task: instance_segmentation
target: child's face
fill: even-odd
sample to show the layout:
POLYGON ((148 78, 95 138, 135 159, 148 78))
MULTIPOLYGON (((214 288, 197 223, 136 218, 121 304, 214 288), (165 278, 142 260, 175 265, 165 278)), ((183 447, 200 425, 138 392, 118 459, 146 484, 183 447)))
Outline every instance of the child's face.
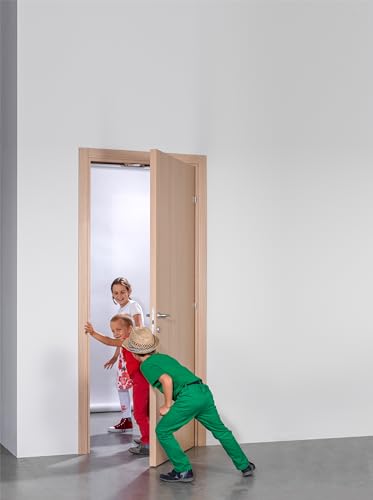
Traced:
POLYGON ((121 320, 116 320, 118 321, 112 321, 110 324, 111 328, 114 338, 123 340, 127 338, 129 336, 131 329, 131 327, 121 320))
POLYGON ((112 294, 113 298, 121 307, 125 305, 126 305, 129 300, 129 293, 127 289, 124 285, 116 284, 113 287, 112 294))

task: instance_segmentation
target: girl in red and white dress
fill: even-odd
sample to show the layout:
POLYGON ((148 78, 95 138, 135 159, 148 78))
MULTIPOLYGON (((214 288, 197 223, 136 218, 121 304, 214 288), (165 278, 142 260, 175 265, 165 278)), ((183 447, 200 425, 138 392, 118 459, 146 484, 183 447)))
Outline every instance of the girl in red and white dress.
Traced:
MULTIPOLYGON (((131 401, 129 389, 133 387, 133 383, 126 368, 126 363, 123 354, 123 350, 118 346, 114 355, 104 366, 107 369, 112 368, 118 359, 117 374, 117 381, 116 381, 119 399, 122 413, 120 421, 115 425, 108 428, 108 432, 113 432, 120 433, 133 428, 131 413, 131 401)), ((140 327, 144 326, 144 320, 142 308, 137 302, 131 299, 132 288, 127 278, 119 277, 112 282, 111 287, 112 298, 115 304, 119 305, 118 314, 125 314, 131 317, 135 327, 140 327)))
POLYGON ((132 447, 128 450, 131 454, 149 456, 149 384, 143 375, 140 370, 140 364, 130 352, 123 347, 123 342, 130 334, 133 329, 133 320, 130 316, 122 314, 117 314, 111 318, 110 325, 114 338, 107 337, 96 331, 91 323, 87 322, 85 326, 85 332, 103 344, 113 346, 119 347, 126 361, 128 374, 133 383, 134 416, 137 422, 141 434, 140 439, 133 439, 137 446, 132 447))

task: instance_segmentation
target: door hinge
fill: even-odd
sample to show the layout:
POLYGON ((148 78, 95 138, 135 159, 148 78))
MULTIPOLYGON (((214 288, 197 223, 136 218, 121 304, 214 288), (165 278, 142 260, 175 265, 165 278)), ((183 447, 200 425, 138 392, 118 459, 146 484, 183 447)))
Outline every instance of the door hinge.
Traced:
POLYGON ((196 204, 197 202, 197 196, 193 196, 193 203, 196 204))

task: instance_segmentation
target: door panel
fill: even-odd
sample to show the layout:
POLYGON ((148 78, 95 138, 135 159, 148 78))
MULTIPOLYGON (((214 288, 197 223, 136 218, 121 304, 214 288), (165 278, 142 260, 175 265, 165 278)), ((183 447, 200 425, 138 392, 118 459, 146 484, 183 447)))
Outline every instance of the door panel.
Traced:
MULTIPOLYGON (((150 155, 151 173, 151 308, 154 333, 159 335, 160 343, 159 351, 174 357, 191 370, 195 370, 195 205, 194 201, 195 191, 195 167, 157 150, 152 150, 150 155), (157 318, 157 313, 169 314, 169 317, 157 318)), ((155 436, 155 426, 160 417, 159 408, 164 396, 151 388, 150 403, 150 419, 151 435, 150 466, 156 466, 168 459, 155 436)), ((185 451, 194 446, 194 423, 193 421, 174 434, 185 451)))

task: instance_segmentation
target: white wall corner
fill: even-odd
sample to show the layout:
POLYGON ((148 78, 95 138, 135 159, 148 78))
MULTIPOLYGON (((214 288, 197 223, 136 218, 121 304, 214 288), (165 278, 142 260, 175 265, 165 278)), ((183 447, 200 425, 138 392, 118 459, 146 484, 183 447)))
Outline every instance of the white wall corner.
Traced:
POLYGON ((0 182, 1 196, 0 208, 1 228, 0 234, 1 254, 0 276, 1 288, 0 315, 1 319, 0 336, 0 443, 12 453, 17 456, 17 4, 16 0, 0 0, 0 52, 1 56, 0 71, 0 153, 1 178, 0 182))

